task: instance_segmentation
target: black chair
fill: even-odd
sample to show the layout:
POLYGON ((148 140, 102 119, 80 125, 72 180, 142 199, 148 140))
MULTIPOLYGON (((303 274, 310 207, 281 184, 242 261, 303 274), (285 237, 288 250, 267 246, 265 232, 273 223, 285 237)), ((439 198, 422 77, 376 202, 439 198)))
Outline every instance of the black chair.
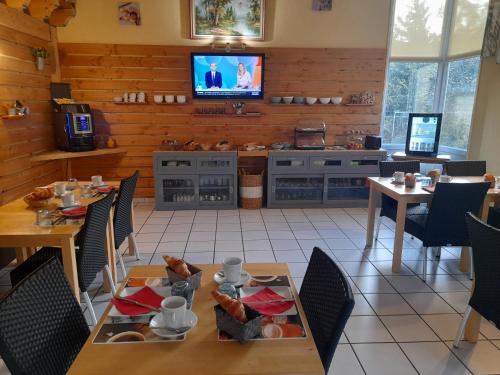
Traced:
POLYGON ((488 222, 488 224, 496 228, 500 229, 500 208, 489 207, 488 222))
MULTIPOLYGON (((379 162, 380 177, 393 177, 394 172, 398 171, 406 173, 420 173, 420 162, 417 160, 411 160, 409 161, 383 161, 379 162)), ((386 217, 395 222, 397 214, 397 201, 386 195, 382 194, 382 198, 380 214, 377 224, 375 238, 378 239, 378 237, 383 217, 386 217)), ((407 213, 418 214, 426 214, 426 206, 417 204, 408 204, 407 209, 407 213)))
POLYGON ((407 214, 404 231, 423 241, 424 256, 423 269, 423 279, 425 282, 427 270, 427 247, 458 246, 470 246, 470 243, 465 221, 465 214, 468 212, 473 212, 477 214, 481 208, 490 184, 487 182, 481 182, 477 183, 437 183, 435 189, 431 204, 427 214, 423 215, 421 214, 417 215, 407 214))
POLYGON ((129 243, 133 245, 134 252, 138 261, 140 256, 137 244, 135 240, 134 231, 132 223, 132 207, 134 194, 140 172, 136 171, 133 175, 121 181, 117 199, 115 203, 113 221, 115 248, 124 278, 126 277, 126 271, 122 256, 119 250, 120 246, 128 236, 129 243))
POLYGON ((466 220, 471 244, 473 249, 472 254, 475 272, 475 285, 456 338, 453 345, 454 347, 458 348, 459 343, 463 336, 466 324, 473 309, 500 329, 500 252, 500 230, 492 227, 484 223, 471 213, 467 213, 466 220))
POLYGON ((90 334, 89 329, 82 312, 66 279, 60 262, 53 258, 44 263, 11 290, 4 299, 0 300, 0 354, 11 374, 20 374, 33 375, 44 374, 51 375, 66 374, 90 334))
POLYGON ((353 309, 355 303, 351 288, 345 276, 333 260, 319 248, 315 247, 310 260, 299 295, 310 328, 326 374, 329 368, 336 348, 347 321, 353 309))
MULTIPOLYGON (((112 289, 114 295, 116 291, 108 264, 108 260, 106 254, 106 237, 107 225, 111 208, 115 195, 114 190, 103 198, 89 205, 88 206, 84 224, 78 236, 78 247, 76 250, 76 258, 79 287, 88 306, 94 324, 97 324, 97 319, 89 296, 87 291, 91 284, 96 278, 97 274, 104 269, 112 289)), ((44 247, 14 269, 10 274, 11 281, 13 286, 17 284, 42 264, 49 259, 55 257, 61 260, 61 253, 60 248, 54 247, 44 247)))
POLYGON ((447 175, 452 176, 483 176, 486 172, 486 161, 470 160, 464 160, 460 161, 450 161, 445 163, 445 171, 447 175))

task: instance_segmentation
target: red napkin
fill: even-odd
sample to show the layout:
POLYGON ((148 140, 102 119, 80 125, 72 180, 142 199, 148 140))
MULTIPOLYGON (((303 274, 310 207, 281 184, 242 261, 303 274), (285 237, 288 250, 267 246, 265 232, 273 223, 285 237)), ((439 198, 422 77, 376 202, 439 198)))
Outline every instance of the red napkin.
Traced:
POLYGON ((114 188, 113 186, 107 186, 103 187, 97 187, 96 190, 100 193, 107 193, 111 192, 114 188))
POLYGON ((290 309, 295 303, 294 301, 265 303, 268 301, 272 301, 286 299, 269 288, 267 287, 257 293, 251 296, 245 297, 240 299, 243 303, 248 302, 253 302, 262 301, 262 304, 255 304, 257 303, 248 304, 251 308, 265 315, 276 315, 284 312, 290 309))
MULTIPOLYGON (((153 307, 160 308, 161 302, 163 301, 164 297, 157 294, 154 290, 147 286, 133 294, 126 297, 128 299, 132 300, 153 306, 153 307)), ((134 316, 146 314, 151 312, 151 310, 145 307, 140 306, 113 298, 111 301, 112 303, 122 314, 130 316, 134 316)))
POLYGON ((82 206, 78 207, 70 209, 66 209, 62 211, 62 214, 65 216, 83 216, 85 215, 87 211, 87 207, 85 206, 82 206))
POLYGON ((425 190, 431 193, 434 193, 435 189, 435 186, 427 186, 422 188, 424 189, 422 190, 425 190))

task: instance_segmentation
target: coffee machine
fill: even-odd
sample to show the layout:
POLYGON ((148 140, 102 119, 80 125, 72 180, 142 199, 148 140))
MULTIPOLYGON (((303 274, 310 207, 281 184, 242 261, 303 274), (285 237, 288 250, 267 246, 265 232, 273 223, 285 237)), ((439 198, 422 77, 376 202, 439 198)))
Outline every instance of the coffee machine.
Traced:
POLYGON ((59 149, 74 152, 95 150, 95 145, 94 138, 95 132, 91 110, 89 105, 75 102, 71 97, 71 88, 69 84, 63 83, 51 83, 52 102, 54 111, 56 142, 59 149))

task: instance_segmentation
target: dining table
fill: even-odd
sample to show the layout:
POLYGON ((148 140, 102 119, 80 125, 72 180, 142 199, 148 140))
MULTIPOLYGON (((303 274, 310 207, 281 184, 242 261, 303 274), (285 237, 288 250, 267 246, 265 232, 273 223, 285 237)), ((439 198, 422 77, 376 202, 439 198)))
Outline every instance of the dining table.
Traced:
MULTIPOLYGON (((242 266, 250 275, 284 275, 288 277, 290 289, 306 333, 305 337, 295 338, 278 338, 249 341, 243 344, 232 340, 221 340, 217 328, 214 307, 217 303, 210 293, 219 286, 214 280, 214 274, 221 270, 221 265, 207 264, 196 265, 202 272, 201 286, 195 292, 191 310, 198 316, 198 324, 186 334, 184 340, 145 342, 96 343, 95 340, 107 320, 113 305, 108 306, 69 370, 68 374, 104 374, 108 373, 127 374, 151 374, 155 373, 188 374, 244 374, 249 375, 258 374, 317 375, 324 374, 324 370, 295 287, 286 263, 247 263, 242 266)), ((122 283, 116 294, 120 295, 129 280, 140 278, 167 278, 166 267, 162 265, 132 266, 127 276, 127 282, 122 283)), ((107 332, 111 337, 114 332, 107 332)))
MULTIPOLYGON (((29 207, 22 197, 0 207, 0 248, 15 248, 17 263, 19 264, 26 260, 38 247, 52 246, 61 248, 63 267, 68 281, 78 301, 80 301, 80 295, 76 262, 75 239, 80 231, 84 220, 69 220, 50 226, 41 226, 36 224, 37 210, 41 209, 29 207)), ((117 273, 113 229, 112 212, 107 227, 106 253, 113 280, 116 284, 116 277, 117 273)), ((89 198, 80 197, 80 188, 78 187, 74 190, 76 199, 82 206, 86 206, 100 199, 103 195, 96 192, 89 198)), ((54 197, 46 208, 50 212, 56 212, 62 202, 60 198, 54 197)), ((120 181, 105 181, 108 186, 119 186, 120 181)), ((104 277, 105 283, 105 289, 111 289, 104 277)), ((79 183, 79 186, 92 183, 83 181, 79 183)))
MULTIPOLYGON (((395 184, 392 177, 369 177, 368 181, 370 188, 369 194, 368 213, 366 243, 365 248, 370 249, 373 245, 374 240, 375 218, 380 193, 389 196, 397 202, 397 208, 395 234, 393 247, 392 272, 399 273, 401 268, 401 263, 403 248, 404 231, 407 205, 411 203, 431 203, 433 194, 422 186, 421 182, 417 182, 414 188, 408 188, 403 184, 395 184)), ((486 222, 488 218, 489 208, 493 203, 496 207, 500 205, 500 188, 496 186, 488 190, 479 214, 479 217, 486 222)), ((479 314, 473 310, 467 324, 464 336, 466 340, 476 342, 479 334, 480 318, 479 314)), ((483 176, 459 176, 453 177, 450 183, 465 183, 484 182, 483 176)), ((462 247, 460 263, 460 270, 466 273, 470 266, 469 259, 469 247, 462 247)))

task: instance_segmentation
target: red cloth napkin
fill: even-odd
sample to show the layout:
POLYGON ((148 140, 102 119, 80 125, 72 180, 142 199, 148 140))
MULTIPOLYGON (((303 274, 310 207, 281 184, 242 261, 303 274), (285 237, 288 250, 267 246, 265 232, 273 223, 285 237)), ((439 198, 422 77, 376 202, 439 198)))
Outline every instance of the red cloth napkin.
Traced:
POLYGON ((255 302, 262 301, 262 304, 257 304, 253 303, 248 306, 264 315, 276 315, 284 312, 290 309, 295 303, 294 301, 265 303, 268 301, 272 301, 286 299, 269 288, 267 287, 257 293, 251 296, 245 297, 240 299, 243 303, 248 302, 255 302))
POLYGON ((422 190, 425 190, 431 193, 434 193, 435 191, 435 186, 427 186, 422 188, 424 189, 422 190))
POLYGON ((107 193, 111 192, 114 188, 113 186, 107 186, 103 187, 97 187, 96 190, 100 193, 107 193))
POLYGON ((83 216, 85 215, 87 211, 87 207, 85 206, 82 206, 78 207, 70 209, 66 209, 62 211, 62 214, 65 216, 83 216))
MULTIPOLYGON (((160 308, 161 302, 163 301, 164 297, 157 294, 154 290, 147 286, 133 294, 126 297, 128 299, 132 300, 153 306, 153 307, 160 308)), ((133 316, 146 314, 151 312, 151 310, 145 307, 140 306, 113 298, 111 301, 114 306, 124 315, 133 316)))

